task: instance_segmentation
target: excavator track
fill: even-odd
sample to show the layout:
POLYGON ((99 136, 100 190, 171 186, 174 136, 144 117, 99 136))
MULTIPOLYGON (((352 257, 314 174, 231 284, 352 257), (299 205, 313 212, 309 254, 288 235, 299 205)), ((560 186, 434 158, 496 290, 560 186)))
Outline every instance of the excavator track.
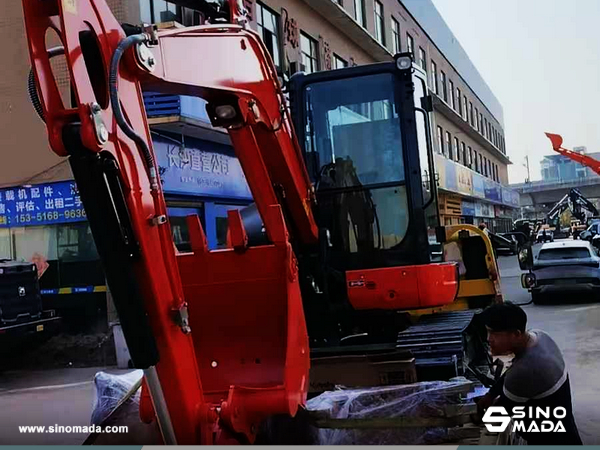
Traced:
MULTIPOLYGON (((449 378, 455 376, 466 376, 468 372, 465 367, 474 357, 472 344, 478 340, 474 340, 470 334, 470 326, 475 316, 480 310, 471 310, 443 313, 421 316, 417 323, 398 334, 396 349, 404 351, 410 351, 415 358, 418 376, 420 380, 429 379, 431 373, 431 379, 439 379, 443 372, 449 378)), ((476 358, 486 358, 481 354, 477 354, 476 358)))

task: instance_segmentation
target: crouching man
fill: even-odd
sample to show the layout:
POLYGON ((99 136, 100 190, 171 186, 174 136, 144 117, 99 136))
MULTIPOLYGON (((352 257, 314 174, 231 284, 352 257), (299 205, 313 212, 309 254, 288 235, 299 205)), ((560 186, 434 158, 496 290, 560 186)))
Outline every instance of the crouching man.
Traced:
POLYGON ((478 403, 480 418, 490 406, 502 406, 516 421, 522 419, 517 431, 528 445, 583 445, 573 415, 570 385, 567 369, 561 352, 554 340, 545 332, 537 330, 526 330, 527 318, 525 311, 520 307, 509 302, 492 305, 481 314, 487 329, 489 344, 494 355, 515 355, 511 366, 491 389, 478 403))

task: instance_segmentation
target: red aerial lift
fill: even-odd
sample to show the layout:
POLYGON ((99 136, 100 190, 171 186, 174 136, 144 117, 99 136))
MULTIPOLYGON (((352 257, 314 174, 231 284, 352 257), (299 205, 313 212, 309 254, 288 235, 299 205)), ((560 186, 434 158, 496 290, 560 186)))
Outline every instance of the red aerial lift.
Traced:
POLYGON ((145 388, 153 404, 142 403, 142 417, 157 419, 165 444, 252 442, 263 419, 280 414, 293 416, 306 400, 311 354, 341 354, 349 348, 374 349, 403 347, 426 353, 439 344, 451 354, 423 357, 433 366, 457 356, 464 330, 474 314, 468 308, 500 300, 499 276, 488 237, 474 226, 440 227, 429 119, 431 105, 423 75, 413 66, 410 55, 397 55, 393 62, 293 77, 289 85, 291 115, 273 63, 259 36, 246 27, 246 16, 238 0, 187 2, 203 10, 210 25, 171 30, 119 25, 103 0, 22 0, 33 72, 29 84, 35 108, 46 123, 51 150, 69 159, 135 366, 145 370, 145 388), (192 253, 175 253, 143 102, 142 89, 203 97, 214 126, 226 128, 256 203, 248 210, 229 212, 229 249, 210 251, 198 216, 188 217, 192 253), (71 79, 72 105, 63 104, 50 65, 50 58, 63 52, 71 79), (405 334, 407 311, 413 316, 444 313, 444 331, 432 321, 410 336, 405 334), (464 261, 444 261, 444 246, 453 242, 462 247, 464 261), (46 33, 55 29, 63 47, 48 49, 46 33))

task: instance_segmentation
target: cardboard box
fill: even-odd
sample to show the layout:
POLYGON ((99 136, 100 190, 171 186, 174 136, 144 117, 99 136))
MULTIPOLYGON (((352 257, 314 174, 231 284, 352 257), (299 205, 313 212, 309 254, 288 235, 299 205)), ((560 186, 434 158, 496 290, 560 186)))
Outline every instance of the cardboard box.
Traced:
POLYGON ((314 394, 335 389, 336 384, 347 387, 366 387, 383 386, 413 383, 417 381, 415 359, 404 354, 393 353, 374 356, 362 355, 337 356, 314 358, 311 361, 309 392, 314 394))

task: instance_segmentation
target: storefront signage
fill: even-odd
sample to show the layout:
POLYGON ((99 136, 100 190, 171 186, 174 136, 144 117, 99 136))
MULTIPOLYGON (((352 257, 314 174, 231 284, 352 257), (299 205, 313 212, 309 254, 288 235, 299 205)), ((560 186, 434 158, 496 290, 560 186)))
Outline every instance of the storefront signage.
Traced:
POLYGON ((461 214, 465 216, 475 216, 475 204, 476 203, 463 200, 462 202, 461 209, 461 214))
POLYGON ((473 176, 473 195, 480 198, 485 198, 485 190, 484 179, 481 175, 477 173, 473 173, 472 178, 473 176))
POLYGON ((452 161, 446 159, 445 170, 445 188, 456 193, 458 190, 457 174, 456 165, 452 161))
POLYGON ((172 141, 160 138, 154 138, 154 149, 157 157, 163 188, 166 193, 175 193, 188 195, 250 200, 252 197, 239 161, 231 153, 231 148, 226 146, 210 142, 187 138, 184 145, 179 145, 172 141))
POLYGON ((458 192, 468 195, 473 195, 473 191, 472 172, 468 168, 460 166, 456 167, 457 178, 457 182, 458 192))
POLYGON ((0 227, 12 227, 53 224, 57 223, 74 222, 87 220, 85 212, 74 181, 61 182, 23 186, 0 189, 0 227))
POLYGON ((485 179, 485 198, 493 201, 502 202, 502 197, 501 190, 501 186, 488 179, 485 179))
POLYGON ((448 159, 436 153, 435 158, 436 170, 438 178, 438 188, 472 197, 485 199, 491 202, 514 207, 519 207, 519 192, 506 188, 499 184, 466 167, 448 159))
POLYGON ((495 214, 494 205, 493 205, 486 203, 481 203, 479 202, 475 204, 475 212, 477 217, 482 217, 491 218, 495 217, 495 214))

